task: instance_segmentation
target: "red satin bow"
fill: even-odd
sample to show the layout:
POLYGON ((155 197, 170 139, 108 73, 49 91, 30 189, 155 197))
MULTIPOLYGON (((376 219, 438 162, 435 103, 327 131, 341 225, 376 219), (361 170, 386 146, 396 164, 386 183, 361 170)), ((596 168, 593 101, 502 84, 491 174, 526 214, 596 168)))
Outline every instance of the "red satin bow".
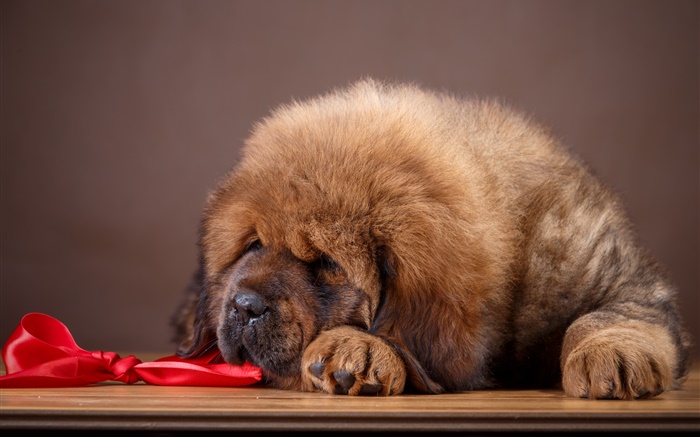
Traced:
POLYGON ((86 351, 78 346, 65 325, 50 316, 39 313, 30 313, 23 317, 3 348, 2 355, 7 374, 0 377, 0 388, 26 388, 82 386, 107 381, 118 381, 131 384, 139 381, 159 385, 200 386, 224 386, 228 387, 249 385, 260 381, 262 374, 259 368, 248 363, 238 366, 212 362, 219 356, 219 350, 215 349, 201 358, 186 360, 173 355, 151 362, 143 362, 132 355, 122 358, 114 352, 86 351))

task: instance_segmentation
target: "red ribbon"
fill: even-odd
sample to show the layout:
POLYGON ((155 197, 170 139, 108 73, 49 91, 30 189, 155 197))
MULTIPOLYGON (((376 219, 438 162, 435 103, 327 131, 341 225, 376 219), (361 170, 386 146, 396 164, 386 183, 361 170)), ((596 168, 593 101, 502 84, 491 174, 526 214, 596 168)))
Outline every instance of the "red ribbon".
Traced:
POLYGON ((0 376, 0 388, 74 387, 109 381, 118 381, 131 384, 141 381, 157 385, 196 386, 215 386, 230 387, 250 385, 260 381, 263 374, 259 368, 247 362, 239 366, 215 362, 219 355, 219 350, 215 348, 204 356, 196 359, 185 359, 175 356, 164 357, 152 362, 143 362, 132 355, 122 358, 114 352, 88 351, 79 347, 65 325, 50 316, 40 313, 29 313, 23 317, 3 348, 2 356, 6 369, 6 376, 0 376))

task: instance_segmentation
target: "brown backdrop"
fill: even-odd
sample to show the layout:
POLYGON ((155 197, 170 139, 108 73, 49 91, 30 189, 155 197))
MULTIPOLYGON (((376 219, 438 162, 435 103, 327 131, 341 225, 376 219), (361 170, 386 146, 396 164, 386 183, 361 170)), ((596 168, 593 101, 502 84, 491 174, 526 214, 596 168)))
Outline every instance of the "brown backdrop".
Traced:
POLYGON ((699 239, 699 14, 697 1, 568 1, 564 0, 464 1, 357 0, 249 1, 20 1, 2 1, 1 274, 1 339, 3 343, 25 312, 43 311, 66 322, 80 345, 89 349, 172 352, 168 322, 196 264, 196 226, 207 191, 238 158, 238 148, 253 122, 279 103, 320 93, 367 75, 390 80, 407 80, 461 94, 500 97, 548 124, 624 197, 642 239, 667 267, 679 285, 683 314, 698 337, 699 239))

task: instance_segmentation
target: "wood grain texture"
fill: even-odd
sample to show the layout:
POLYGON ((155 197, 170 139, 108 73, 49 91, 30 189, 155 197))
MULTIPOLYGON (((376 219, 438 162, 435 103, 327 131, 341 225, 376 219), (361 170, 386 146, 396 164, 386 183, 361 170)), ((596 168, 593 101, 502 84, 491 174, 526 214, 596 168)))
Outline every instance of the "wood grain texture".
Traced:
POLYGON ((385 398, 373 397, 352 397, 278 390, 259 386, 235 388, 167 387, 140 384, 103 383, 95 386, 57 389, 0 389, 0 429, 78 430, 157 431, 314 431, 489 431, 665 431, 688 432, 700 431, 700 366, 696 365, 682 390, 667 392, 654 399, 635 401, 586 400, 565 397, 559 390, 508 390, 480 391, 438 395, 402 395, 385 398))

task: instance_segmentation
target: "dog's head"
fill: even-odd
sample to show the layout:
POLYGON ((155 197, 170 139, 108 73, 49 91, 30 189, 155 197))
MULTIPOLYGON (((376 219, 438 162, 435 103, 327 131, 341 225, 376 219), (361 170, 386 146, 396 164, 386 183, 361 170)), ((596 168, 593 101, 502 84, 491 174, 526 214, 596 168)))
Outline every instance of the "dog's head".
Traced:
POLYGON ((278 387, 298 386, 301 358, 307 345, 323 330, 342 325, 355 326, 365 331, 370 328, 378 307, 382 282, 392 275, 387 251, 371 233, 368 211, 364 218, 336 204, 332 209, 325 201, 308 204, 310 198, 327 198, 328 194, 303 182, 273 183, 257 180, 257 172, 251 173, 240 168, 210 197, 201 228, 202 269, 193 336, 183 346, 185 355, 195 355, 216 344, 227 362, 237 364, 248 361, 262 368, 266 376, 278 387))

